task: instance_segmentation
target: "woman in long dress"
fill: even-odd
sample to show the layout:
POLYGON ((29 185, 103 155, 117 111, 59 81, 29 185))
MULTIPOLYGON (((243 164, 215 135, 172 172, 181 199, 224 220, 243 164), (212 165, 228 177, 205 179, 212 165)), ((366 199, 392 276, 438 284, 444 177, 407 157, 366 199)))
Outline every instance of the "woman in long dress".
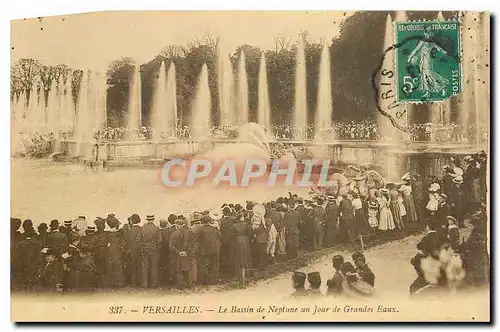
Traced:
POLYGON ((380 191, 380 195, 377 191, 375 194, 377 198, 379 205, 379 222, 378 229, 383 231, 395 229, 395 225, 393 217, 389 209, 389 205, 388 190, 383 187, 380 191))
POLYGON ((400 190, 402 194, 404 204, 406 209, 407 215, 407 222, 412 223, 416 222, 418 219, 412 192, 412 187, 410 183, 411 178, 410 178, 408 174, 408 177, 403 177, 402 179, 405 183, 401 186, 400 190))

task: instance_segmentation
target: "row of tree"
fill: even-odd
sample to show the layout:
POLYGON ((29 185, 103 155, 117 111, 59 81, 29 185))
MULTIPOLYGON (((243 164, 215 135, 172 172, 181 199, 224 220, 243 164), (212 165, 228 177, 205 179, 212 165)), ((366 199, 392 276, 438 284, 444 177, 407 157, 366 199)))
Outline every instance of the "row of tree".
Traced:
MULTIPOLYGON (((379 63, 382 54, 386 19, 388 12, 360 12, 348 18, 342 23, 340 36, 326 42, 330 44, 333 110, 332 115, 333 120, 351 119, 356 120, 376 117, 376 108, 374 94, 370 81, 372 73, 379 63)), ((202 65, 207 63, 214 121, 217 125, 220 112, 217 67, 217 56, 219 45, 219 37, 207 35, 204 39, 194 41, 185 46, 166 46, 153 60, 140 65, 142 84, 142 110, 144 123, 148 125, 154 88, 161 62, 165 61, 167 69, 172 61, 176 67, 177 98, 179 118, 186 119, 189 115, 197 81, 202 65)), ((245 55, 248 81, 250 119, 255 121, 258 102, 258 76, 261 54, 265 52, 268 75, 269 93, 272 111, 273 123, 282 123, 290 121, 294 102, 296 43, 281 37, 275 39, 275 47, 271 50, 263 50, 257 47, 245 44, 238 47, 230 58, 235 70, 242 51, 245 55)), ((53 79, 65 81, 71 73, 74 100, 77 101, 77 93, 83 72, 81 69, 72 69, 64 65, 46 66, 33 59, 21 59, 12 67, 11 74, 12 96, 19 95, 21 91, 25 91, 29 98, 29 92, 33 84, 42 84, 47 93, 53 79)), ((127 111, 129 87, 131 74, 135 67, 133 60, 125 57, 110 62, 107 73, 107 106, 108 118, 112 126, 124 124, 124 116, 127 111)), ((322 41, 312 41, 307 38, 307 33, 303 33, 307 66, 307 93, 309 120, 312 124, 316 107, 320 58, 323 45, 322 41)), ((416 12, 408 14, 409 19, 433 19, 437 12, 416 12)), ((426 116, 425 108, 421 113, 426 116)), ((452 16, 452 12, 444 15, 452 16)))

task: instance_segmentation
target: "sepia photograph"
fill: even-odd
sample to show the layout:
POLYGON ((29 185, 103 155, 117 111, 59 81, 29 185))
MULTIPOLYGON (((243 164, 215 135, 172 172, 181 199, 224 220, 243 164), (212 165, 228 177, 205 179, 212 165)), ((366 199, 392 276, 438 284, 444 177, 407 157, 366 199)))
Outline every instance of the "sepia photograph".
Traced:
POLYGON ((105 11, 44 17, 20 18, 11 21, 10 104, 11 109, 10 266, 11 322, 490 322, 490 13, 466 11, 105 11))

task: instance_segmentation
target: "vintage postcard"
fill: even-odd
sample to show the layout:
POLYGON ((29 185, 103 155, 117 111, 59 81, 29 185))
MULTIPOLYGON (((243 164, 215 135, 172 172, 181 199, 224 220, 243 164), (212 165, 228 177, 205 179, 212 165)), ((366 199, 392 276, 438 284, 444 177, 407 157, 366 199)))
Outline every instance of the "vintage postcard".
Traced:
POLYGON ((243 322, 398 322, 490 322, 490 161, 490 15, 486 12, 391 11, 227 12, 112 11, 36 18, 20 18, 11 22, 11 320, 18 322, 243 322))

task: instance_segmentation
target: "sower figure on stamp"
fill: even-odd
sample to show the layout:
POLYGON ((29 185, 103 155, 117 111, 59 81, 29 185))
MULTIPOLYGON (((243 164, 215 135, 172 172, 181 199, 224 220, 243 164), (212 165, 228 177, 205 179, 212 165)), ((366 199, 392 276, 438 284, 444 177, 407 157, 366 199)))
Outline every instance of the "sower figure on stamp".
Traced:
POLYGON ((159 253, 161 249, 161 242, 162 240, 161 233, 158 226, 153 223, 155 219, 153 215, 146 215, 146 224, 139 230, 139 239, 141 254, 142 272, 141 270, 142 284, 143 289, 149 287, 154 288, 158 285, 159 279, 158 272, 159 274, 159 253))
POLYGON ((170 253, 173 257, 175 281, 178 288, 182 289, 190 286, 190 280, 189 273, 191 269, 191 258, 195 243, 194 234, 188 229, 187 220, 178 218, 176 221, 176 225, 177 229, 173 232, 169 242, 170 253))

